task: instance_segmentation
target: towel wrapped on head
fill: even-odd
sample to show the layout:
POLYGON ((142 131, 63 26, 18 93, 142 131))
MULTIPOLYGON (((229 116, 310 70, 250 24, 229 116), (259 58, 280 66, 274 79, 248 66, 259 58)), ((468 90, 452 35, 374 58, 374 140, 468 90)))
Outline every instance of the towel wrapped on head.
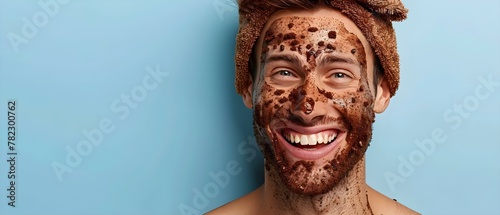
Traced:
POLYGON ((400 0, 269 0, 239 0, 239 30, 236 39, 235 64, 236 66, 235 83, 237 92, 241 95, 251 82, 251 71, 249 71, 249 62, 253 47, 260 35, 266 22, 273 13, 281 9, 290 8, 298 8, 311 9, 321 4, 339 10, 356 24, 372 47, 381 65, 385 77, 388 81, 389 89, 392 97, 395 93, 399 84, 399 56, 397 50, 396 36, 392 25, 392 21, 401 21, 405 19, 408 11, 401 2, 400 0))

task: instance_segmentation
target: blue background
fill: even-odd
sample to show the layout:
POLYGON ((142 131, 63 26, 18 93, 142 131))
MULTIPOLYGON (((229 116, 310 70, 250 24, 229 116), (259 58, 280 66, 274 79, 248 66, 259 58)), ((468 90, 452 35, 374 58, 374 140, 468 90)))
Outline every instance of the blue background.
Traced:
MULTIPOLYGON (((181 208, 201 213, 208 211, 251 191, 262 183, 262 157, 254 146, 250 109, 246 109, 234 89, 233 58, 235 37, 237 30, 237 7, 231 0, 140 1, 122 0, 61 1, 50 16, 40 4, 51 0, 29 1, 14 1, 0 0, 0 133, 0 214, 182 214, 181 208), (17 145, 16 208, 9 207, 7 195, 7 102, 12 99, 17 101, 17 145), (59 179, 53 167, 54 163, 68 166, 66 155, 88 139, 83 131, 95 131, 102 120, 110 120, 113 131, 103 134, 100 143, 87 150, 88 154, 59 179), (43 19, 44 12, 46 20, 26 42, 13 47, 9 38, 13 35, 23 36, 24 18, 32 23, 34 15, 39 24, 43 19), (236 166, 237 173, 228 175, 230 180, 219 186, 210 173, 223 174, 228 164, 236 166), (130 106, 121 101, 122 96, 134 94, 141 99, 130 106), (162 82, 155 82, 146 68, 163 72, 162 82), (144 91, 143 79, 148 78, 148 84, 157 83, 156 88, 144 91), (199 196, 206 188, 209 196, 199 196)), ((408 20, 396 24, 402 68, 400 89, 386 112, 377 116, 373 140, 367 154, 367 182, 377 190, 424 214, 500 214, 500 87, 493 87, 485 99, 474 98, 476 88, 481 85, 480 77, 500 82, 500 1, 441 1, 404 1, 410 12, 408 20), (425 155, 415 142, 432 138, 434 130, 441 130, 446 140, 433 143, 436 149, 425 155), (463 116, 453 111, 454 105, 464 105, 464 101, 469 108, 463 116), (412 158, 414 163, 403 172, 398 169, 412 158), (386 177, 391 174, 401 178, 392 184, 386 177)))

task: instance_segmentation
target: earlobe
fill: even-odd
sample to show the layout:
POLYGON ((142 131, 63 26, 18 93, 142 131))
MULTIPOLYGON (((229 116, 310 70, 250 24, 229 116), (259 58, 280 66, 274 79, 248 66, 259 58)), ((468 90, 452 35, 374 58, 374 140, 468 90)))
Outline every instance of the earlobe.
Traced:
POLYGON ((242 98, 244 103, 247 108, 251 109, 253 108, 253 101, 252 96, 253 84, 252 81, 244 92, 243 91, 242 98))
POLYGON ((377 93, 375 97, 375 101, 373 109, 375 113, 383 113, 388 106, 390 101, 390 91, 389 89, 387 80, 384 78, 382 78, 377 86, 377 93))

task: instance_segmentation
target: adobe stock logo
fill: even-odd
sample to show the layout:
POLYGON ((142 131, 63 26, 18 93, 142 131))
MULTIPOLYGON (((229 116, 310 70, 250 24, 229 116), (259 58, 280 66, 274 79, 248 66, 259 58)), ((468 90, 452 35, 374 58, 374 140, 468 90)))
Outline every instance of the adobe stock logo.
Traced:
POLYGON ((19 49, 22 44, 28 44, 29 40, 33 38, 38 34, 39 30, 44 27, 49 23, 50 19, 55 17, 59 13, 61 6, 68 4, 71 0, 48 0, 46 1, 42 0, 37 3, 41 9, 33 14, 30 18, 23 17, 22 20, 23 23, 20 30, 20 34, 18 34, 10 31, 7 35, 12 48, 16 54, 19 52, 19 49))
MULTIPOLYGON (((103 117, 95 128, 87 129, 83 129, 82 133, 85 138, 81 140, 76 144, 70 144, 65 147, 66 153, 64 162, 53 161, 51 165, 55 174, 60 182, 63 182, 65 173, 71 173, 83 162, 84 158, 90 155, 94 150, 94 148, 102 144, 106 136, 113 132, 116 127, 113 120, 108 117, 103 117)), ((122 121, 129 117, 131 110, 138 108, 140 103, 144 101, 147 97, 149 92, 159 87, 159 86, 170 73, 161 71, 158 64, 154 70, 151 66, 146 67, 147 74, 142 78, 141 83, 135 86, 128 92, 123 94, 118 98, 114 99, 111 103, 110 108, 111 112, 118 114, 117 118, 122 121)))
POLYGON ((443 119, 445 123, 448 123, 448 127, 437 127, 432 130, 429 137, 422 140, 416 139, 414 141, 416 148, 407 156, 398 156, 399 163, 396 171, 386 171, 384 174, 385 179, 391 190, 394 192, 397 184, 402 183, 415 172, 416 168, 424 163, 427 158, 433 155, 436 149, 436 144, 443 144, 448 138, 448 133, 450 130, 456 130, 460 128, 464 120, 472 116, 470 115, 479 109, 481 101, 483 101, 490 98, 493 93, 500 87, 500 81, 493 80, 493 75, 489 74, 487 78, 482 76, 478 77, 479 83, 474 89, 473 93, 465 97, 461 102, 453 104, 453 107, 446 110, 443 114, 443 119))
MULTIPOLYGON (((226 163, 225 169, 215 172, 211 171, 207 174, 210 176, 210 181, 206 182, 201 188, 195 187, 192 188, 193 197, 191 201, 186 204, 184 203, 179 204, 178 207, 182 215, 200 215, 202 211, 207 208, 211 200, 217 198, 222 190, 230 184, 232 178, 242 173, 243 169, 240 163, 235 160, 231 160, 226 163)), ((254 161, 259 150, 253 135, 248 135, 247 141, 243 141, 238 145, 237 150, 238 154, 246 157, 245 160, 249 163, 254 161)))

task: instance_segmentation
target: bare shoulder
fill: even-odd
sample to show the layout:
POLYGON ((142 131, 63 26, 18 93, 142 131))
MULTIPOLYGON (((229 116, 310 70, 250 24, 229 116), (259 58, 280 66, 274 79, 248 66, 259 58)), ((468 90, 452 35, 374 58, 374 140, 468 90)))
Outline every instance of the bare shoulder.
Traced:
POLYGON ((372 188, 368 186, 367 185, 368 197, 370 205, 374 214, 375 215, 416 215, 421 214, 415 211, 414 211, 398 202, 380 193, 372 188))
POLYGON ((248 194, 237 199, 224 205, 209 212, 205 215, 249 215, 258 214, 259 204, 259 196, 262 190, 262 186, 248 194))

